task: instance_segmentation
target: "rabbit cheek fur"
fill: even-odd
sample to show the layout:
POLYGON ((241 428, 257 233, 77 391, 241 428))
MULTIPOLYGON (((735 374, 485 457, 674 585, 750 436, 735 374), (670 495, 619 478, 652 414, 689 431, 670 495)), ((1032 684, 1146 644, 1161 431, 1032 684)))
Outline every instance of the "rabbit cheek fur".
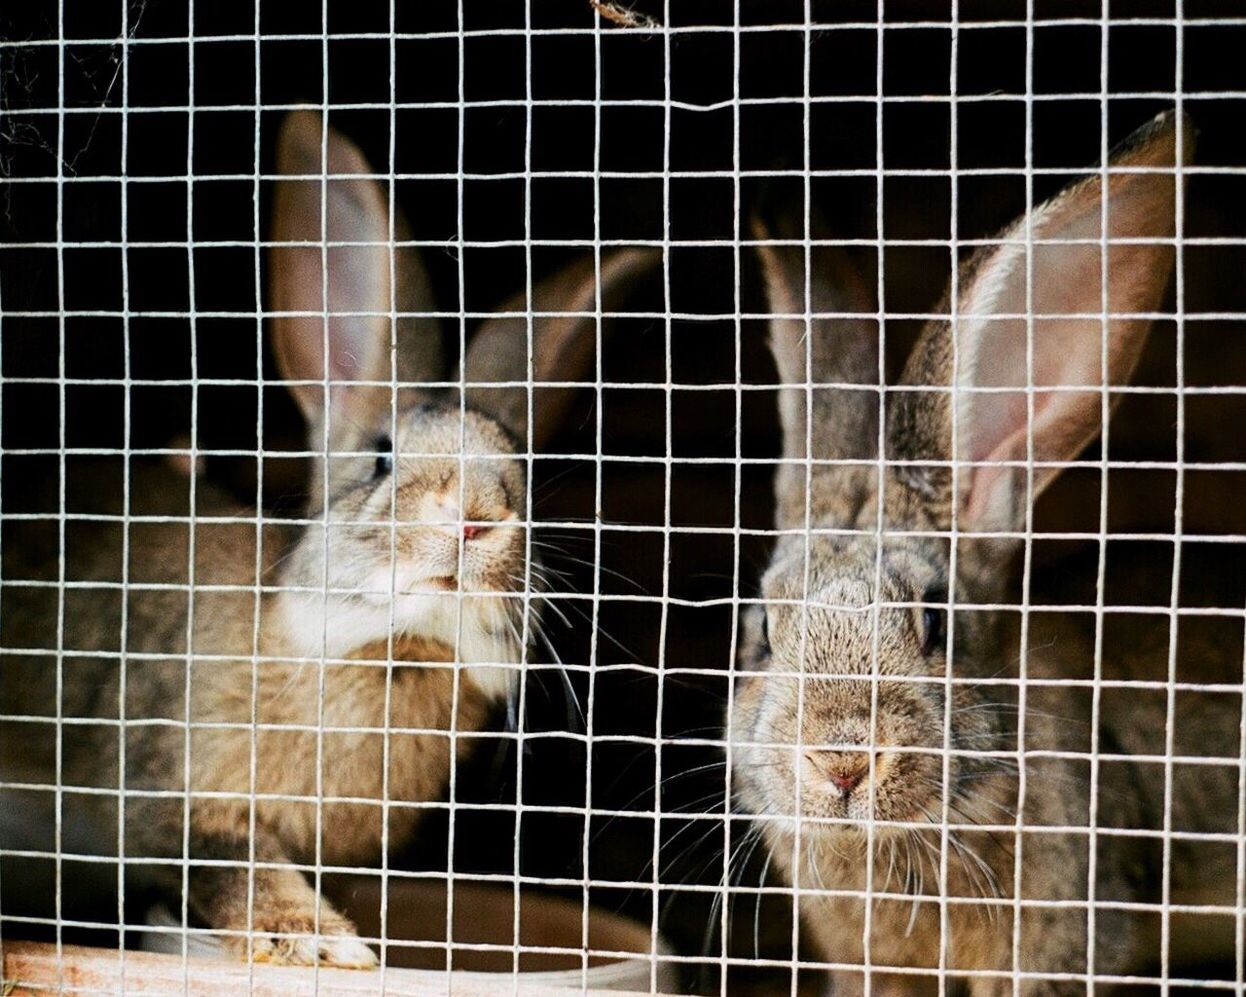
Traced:
MULTIPOLYGON (((1176 115, 1164 115, 1132 136, 1110 165, 1168 168, 1087 178, 1031 212, 1007 233, 1013 245, 981 250, 960 273, 959 326, 935 322, 923 331, 905 369, 903 384, 945 390, 889 391, 881 432, 877 391, 809 390, 807 382, 878 384, 877 326, 862 318, 791 322, 780 315, 807 311, 801 253, 766 246, 760 251, 772 308, 771 345, 783 383, 799 386, 780 401, 786 462, 776 481, 778 539, 757 607, 744 614, 739 683, 727 731, 736 806, 753 814, 781 877, 801 888, 802 917, 823 958, 850 968, 864 963, 865 897, 842 894, 871 890, 869 954, 876 984, 911 990, 924 978, 885 972, 890 967, 986 971, 967 980, 972 995, 1012 992, 1012 972, 1085 974, 1087 967, 1088 824, 1137 829, 1162 826, 1166 791, 1156 766, 1113 762, 1098 771, 1099 809, 1091 813, 1089 752, 1154 754, 1146 732, 1166 729, 1164 710, 1105 705, 1094 732, 1089 691, 1059 681, 1096 674, 1093 624, 1075 616, 1031 613, 1023 664, 1019 614, 958 609, 949 642, 942 606, 953 591, 957 605, 1011 602, 1007 566, 1026 527, 1027 494, 1036 497, 1058 472, 1046 463, 1074 460, 1102 427, 1102 382, 1121 383, 1133 372, 1149 323, 1137 318, 1035 320, 1031 338, 1014 314, 1065 316, 1101 310, 1100 224, 1133 243, 1113 246, 1107 278, 1113 311, 1155 312, 1171 272, 1177 163, 1190 152, 1188 122, 1182 147, 1176 115), (1028 229, 1051 245, 1035 248, 1030 266, 1014 246, 1028 229), (1017 774, 1015 752, 1024 722, 1025 793, 1017 774), (814 458, 859 464, 799 464, 811 442, 814 458), (1020 898, 1056 902, 1022 907, 1019 927, 1012 923, 1020 898), (1025 395, 1025 384, 1075 386, 1025 395), (947 538, 953 526, 959 530, 954 571, 947 538), (816 532, 818 528, 861 531, 850 538, 816 532), (1034 459, 1029 475, 1007 465, 1034 459), (879 440, 889 462, 878 470, 879 440)), ((1143 836, 1114 836, 1099 843, 1094 888, 1098 899, 1157 903, 1162 873, 1158 843, 1143 836)), ((1139 920, 1109 905, 1097 908, 1094 970, 1109 974, 1143 970, 1158 948, 1139 920)), ((1098 655, 1104 679, 1133 680, 1166 675, 1167 642, 1133 618, 1098 655)), ((1171 795, 1183 828, 1212 830, 1224 814, 1237 814, 1235 769, 1207 766, 1190 793, 1171 795)), ((870 315, 877 310, 846 258, 829 253, 812 265, 814 311, 870 315)), ((1231 870, 1173 848, 1171 897, 1232 904, 1231 896, 1208 893, 1216 875, 1234 883, 1231 870)), ((1240 632, 1226 642, 1187 647, 1179 666, 1218 682, 1240 677, 1240 632)), ((1222 706, 1202 705, 1193 754, 1235 755, 1239 719, 1222 706)), ((1084 993, 1086 982, 1038 977, 1021 983, 1027 993, 1084 993)), ((863 972, 842 967, 831 974, 836 993, 860 993, 863 972)), ((1173 930, 1173 959, 1184 940, 1173 930)))

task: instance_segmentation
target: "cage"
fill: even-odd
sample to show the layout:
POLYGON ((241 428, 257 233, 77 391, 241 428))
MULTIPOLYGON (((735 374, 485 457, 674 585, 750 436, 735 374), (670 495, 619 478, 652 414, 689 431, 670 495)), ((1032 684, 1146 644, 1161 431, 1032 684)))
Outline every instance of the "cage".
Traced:
POLYGON ((1242 990, 1246 971, 1246 601, 1243 426, 1246 406, 1243 10, 1229 0, 888 0, 261 2, 35 0, 0 10, 0 950, 6 993, 814 993, 1242 990))

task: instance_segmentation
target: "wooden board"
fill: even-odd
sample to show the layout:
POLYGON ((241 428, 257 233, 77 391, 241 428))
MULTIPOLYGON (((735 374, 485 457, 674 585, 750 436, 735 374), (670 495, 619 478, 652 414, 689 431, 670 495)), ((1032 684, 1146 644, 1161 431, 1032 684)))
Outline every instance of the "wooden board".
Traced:
POLYGON ((467 996, 501 994, 536 995, 563 992, 609 997, 621 991, 581 990, 576 983, 565 988, 552 986, 548 979, 529 982, 499 973, 495 982, 480 974, 455 973, 449 981, 444 973, 405 969, 361 971, 250 965, 126 950, 124 956, 116 950, 63 945, 59 956, 55 945, 26 942, 5 942, 3 950, 3 997, 24 997, 52 992, 70 994, 182 995, 193 997, 251 994, 255 997, 301 997, 314 993, 327 997, 453 994, 467 996))

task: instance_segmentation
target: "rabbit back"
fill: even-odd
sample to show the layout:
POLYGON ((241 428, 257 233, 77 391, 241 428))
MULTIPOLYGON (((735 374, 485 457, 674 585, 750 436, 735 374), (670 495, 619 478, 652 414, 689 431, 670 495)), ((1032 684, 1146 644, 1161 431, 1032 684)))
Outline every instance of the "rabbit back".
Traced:
MULTIPOLYGON (((189 523, 190 483, 185 476, 161 465, 135 461, 130 467, 130 506, 122 509, 121 463, 103 463, 82 469, 84 499, 74 498, 64 529, 64 589, 59 588, 61 552, 56 530, 35 529, 25 538, 5 544, 0 609, 5 620, 5 659, 0 674, 0 715, 37 719, 0 721, 0 772, 5 780, 115 789, 121 776, 118 721, 126 720, 125 779, 127 786, 167 788, 172 779, 176 745, 184 733, 161 722, 185 723, 188 694, 188 641, 197 654, 251 654, 255 598, 251 591, 213 592, 212 586, 255 587, 256 528, 253 523, 189 523), (192 594, 189 569, 192 531, 194 538, 194 628, 188 633, 192 594), (130 515, 131 521, 72 519, 73 511, 106 516, 130 515), (57 742, 61 745, 61 772, 57 773, 57 742)), ((202 481, 194 485, 197 517, 245 516, 228 497, 202 481)), ((282 531, 272 526, 266 534, 270 560, 281 552, 282 531)))

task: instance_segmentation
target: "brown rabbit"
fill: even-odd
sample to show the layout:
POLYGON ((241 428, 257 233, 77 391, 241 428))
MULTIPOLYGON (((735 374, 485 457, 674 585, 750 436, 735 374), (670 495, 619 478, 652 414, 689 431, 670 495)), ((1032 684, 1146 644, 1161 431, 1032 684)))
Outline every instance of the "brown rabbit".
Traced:
MULTIPOLYGON (((536 288, 531 305, 535 318, 529 371, 527 321, 498 317, 477 331, 464 362, 467 393, 421 386, 446 379, 439 324, 409 313, 433 311, 425 272, 410 249, 391 250, 388 200, 359 151, 311 111, 289 114, 279 134, 275 237, 270 259, 273 343, 280 368, 305 416, 314 464, 306 523, 296 527, 264 521, 169 467, 130 465, 128 531, 120 524, 122 481, 93 480, 85 505, 68 485, 73 510, 111 514, 112 522, 70 520, 65 524, 64 589, 58 583, 57 544, 5 544, 3 574, 4 646, 30 650, 6 656, 0 678, 0 843, 37 864, 39 852, 123 855, 170 888, 183 890, 191 914, 224 934, 237 955, 283 962, 370 967, 376 959, 345 918, 319 896, 307 866, 366 864, 410 832, 421 806, 444 790, 455 748, 467 748, 493 702, 508 695, 520 671, 528 584, 526 451, 542 442, 565 406, 567 391, 540 392, 529 420, 529 390, 513 382, 575 380, 593 361, 597 299, 614 297, 653 257, 649 252, 621 251, 602 260, 600 290, 591 265, 580 264, 536 288)), ((507 311, 528 310, 522 296, 507 311)))
MULTIPOLYGON (((769 246, 761 252, 772 310, 772 347, 783 384, 815 386, 780 389, 785 461, 776 484, 778 538, 760 600, 745 616, 739 681, 727 726, 734 802, 752 818, 783 878, 798 888, 802 919, 839 993, 932 986, 940 966, 965 980, 974 995, 1023 991, 1085 993, 1088 975, 1130 974, 1183 954, 1183 942, 1233 945, 1240 699, 1174 690, 1170 730, 1168 609, 1109 620, 1096 656, 1093 616, 999 610, 1020 601, 1007 591, 1010 557, 1021 546, 1032 501, 1095 437, 1113 401, 1105 386, 1128 380, 1172 271, 1177 166, 1191 153, 1191 126, 1169 113, 1136 132, 1112 158, 1106 176, 1095 173, 1029 213, 961 268, 954 320, 929 323, 880 414, 877 308, 842 253, 813 256, 812 311, 841 314, 806 326, 805 264, 801 251, 769 246), (1193 924, 1181 904, 1219 904, 1226 915, 1193 924), (1159 933, 1166 881, 1171 935, 1166 954, 1159 933), (1166 859, 1162 841, 1166 811, 1177 836, 1166 859), (1166 785, 1165 755, 1177 758, 1166 785), (1191 755, 1212 763, 1181 765, 1191 755)), ((1183 617, 1174 672, 1185 682, 1240 682, 1241 626, 1199 628, 1183 617)))

